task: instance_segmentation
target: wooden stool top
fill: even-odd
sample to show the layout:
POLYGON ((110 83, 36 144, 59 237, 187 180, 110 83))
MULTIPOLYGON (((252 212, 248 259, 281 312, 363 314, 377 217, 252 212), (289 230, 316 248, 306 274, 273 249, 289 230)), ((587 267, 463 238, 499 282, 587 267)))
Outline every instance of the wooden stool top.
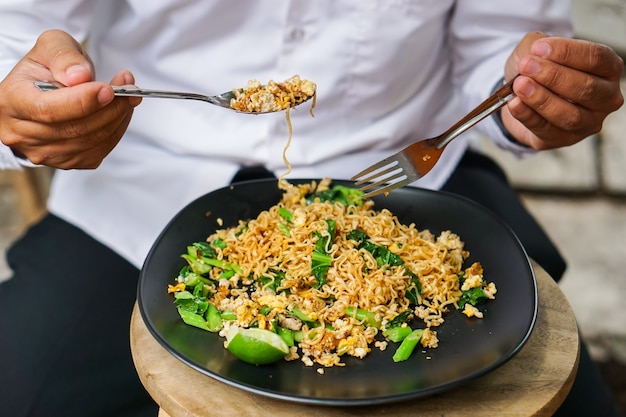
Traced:
POLYGON ((139 377, 149 393, 161 407, 160 417, 199 416, 219 415, 228 417, 263 416, 282 417, 305 416, 344 417, 359 415, 379 415, 387 417, 413 416, 414 414, 452 417, 487 415, 510 416, 535 416, 552 415, 566 397, 573 383, 578 365, 579 345, 578 329, 572 309, 558 286, 542 268, 533 263, 538 285, 539 303, 537 320, 532 334, 522 349, 506 363, 491 372, 457 388, 429 397, 383 405, 350 407, 333 407, 292 403, 258 395, 227 385, 198 372, 180 361, 164 349, 149 333, 136 305, 132 316, 130 333, 131 349, 139 377))

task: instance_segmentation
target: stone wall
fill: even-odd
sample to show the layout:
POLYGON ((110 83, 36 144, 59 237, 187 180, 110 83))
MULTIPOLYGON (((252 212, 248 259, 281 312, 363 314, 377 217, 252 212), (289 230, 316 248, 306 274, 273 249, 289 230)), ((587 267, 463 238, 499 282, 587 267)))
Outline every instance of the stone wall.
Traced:
POLYGON ((596 41, 607 44, 619 52, 622 56, 626 56, 626 0, 573 0, 573 19, 577 37, 596 41))

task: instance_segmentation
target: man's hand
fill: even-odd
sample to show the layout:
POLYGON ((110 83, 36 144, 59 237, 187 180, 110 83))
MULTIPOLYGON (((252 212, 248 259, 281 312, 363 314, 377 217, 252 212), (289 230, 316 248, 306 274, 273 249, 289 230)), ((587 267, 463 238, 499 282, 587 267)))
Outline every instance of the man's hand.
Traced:
MULTIPOLYGON (((115 97, 112 88, 106 83, 93 81, 94 75, 93 65, 78 42, 62 31, 52 30, 42 34, 32 49, 14 68, 0 84, 0 140, 11 148, 16 155, 26 158, 33 163, 64 169, 79 169, 96 168, 118 143, 129 124, 134 108, 142 99, 115 97), (53 91, 41 92, 32 83, 37 80, 56 80, 69 87, 53 91)), ((127 71, 121 71, 112 79, 111 84, 125 85, 134 83, 133 75, 127 71)))
POLYGON ((502 120, 509 133, 520 142, 538 150, 555 148, 574 144, 591 135, 600 131, 605 117, 620 107, 624 101, 620 88, 620 80, 624 67, 623 60, 609 47, 589 41, 550 37, 542 33, 533 32, 526 35, 517 47, 507 62, 505 73, 507 80, 519 72, 520 76, 515 80, 513 89, 517 96, 502 110, 502 120))

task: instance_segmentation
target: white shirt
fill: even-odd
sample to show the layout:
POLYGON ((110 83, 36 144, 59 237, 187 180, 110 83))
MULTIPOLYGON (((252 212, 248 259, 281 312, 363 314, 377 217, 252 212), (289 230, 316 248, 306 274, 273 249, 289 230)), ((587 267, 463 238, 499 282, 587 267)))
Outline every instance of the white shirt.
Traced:
MULTIPOLYGON (((294 168, 289 178, 346 178, 414 141, 439 134, 486 97, 503 74, 504 62, 526 31, 538 30, 565 35, 571 34, 568 0, 532 0, 509 2, 505 7, 500 0, 293 0, 222 0, 153 0, 0 0, 0 78, 4 76, 33 45, 40 32, 52 28, 64 29, 81 41, 88 39, 89 52, 97 67, 97 79, 108 80, 120 69, 132 70, 140 87, 217 94, 246 84, 248 80, 282 80, 296 74, 317 83, 317 105, 313 119, 306 104, 290 112, 295 136, 287 155, 294 168)), ((178 210, 197 197, 227 184, 241 165, 263 164, 280 176, 286 169, 281 155, 288 136, 284 113, 257 116, 243 115, 200 102, 147 99, 137 108, 125 137, 97 170, 56 171, 48 204, 50 212, 80 227, 139 267, 156 237, 178 210)), ((470 134, 452 141, 435 169, 414 185, 430 188, 442 187, 466 148, 470 134)), ((522 152, 506 139, 492 120, 486 120, 477 127, 503 147, 522 152)), ((20 165, 9 149, 0 145, 0 168, 14 168, 20 165)))

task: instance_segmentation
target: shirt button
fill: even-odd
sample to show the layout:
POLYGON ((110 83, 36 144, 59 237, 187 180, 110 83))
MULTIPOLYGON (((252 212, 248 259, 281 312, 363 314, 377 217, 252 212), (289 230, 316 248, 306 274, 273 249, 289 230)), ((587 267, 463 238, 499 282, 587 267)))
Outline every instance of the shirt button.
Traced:
POLYGON ((303 29, 299 28, 296 28, 292 30, 289 35, 289 39, 293 41, 299 41, 303 39, 305 35, 305 31, 303 29))

